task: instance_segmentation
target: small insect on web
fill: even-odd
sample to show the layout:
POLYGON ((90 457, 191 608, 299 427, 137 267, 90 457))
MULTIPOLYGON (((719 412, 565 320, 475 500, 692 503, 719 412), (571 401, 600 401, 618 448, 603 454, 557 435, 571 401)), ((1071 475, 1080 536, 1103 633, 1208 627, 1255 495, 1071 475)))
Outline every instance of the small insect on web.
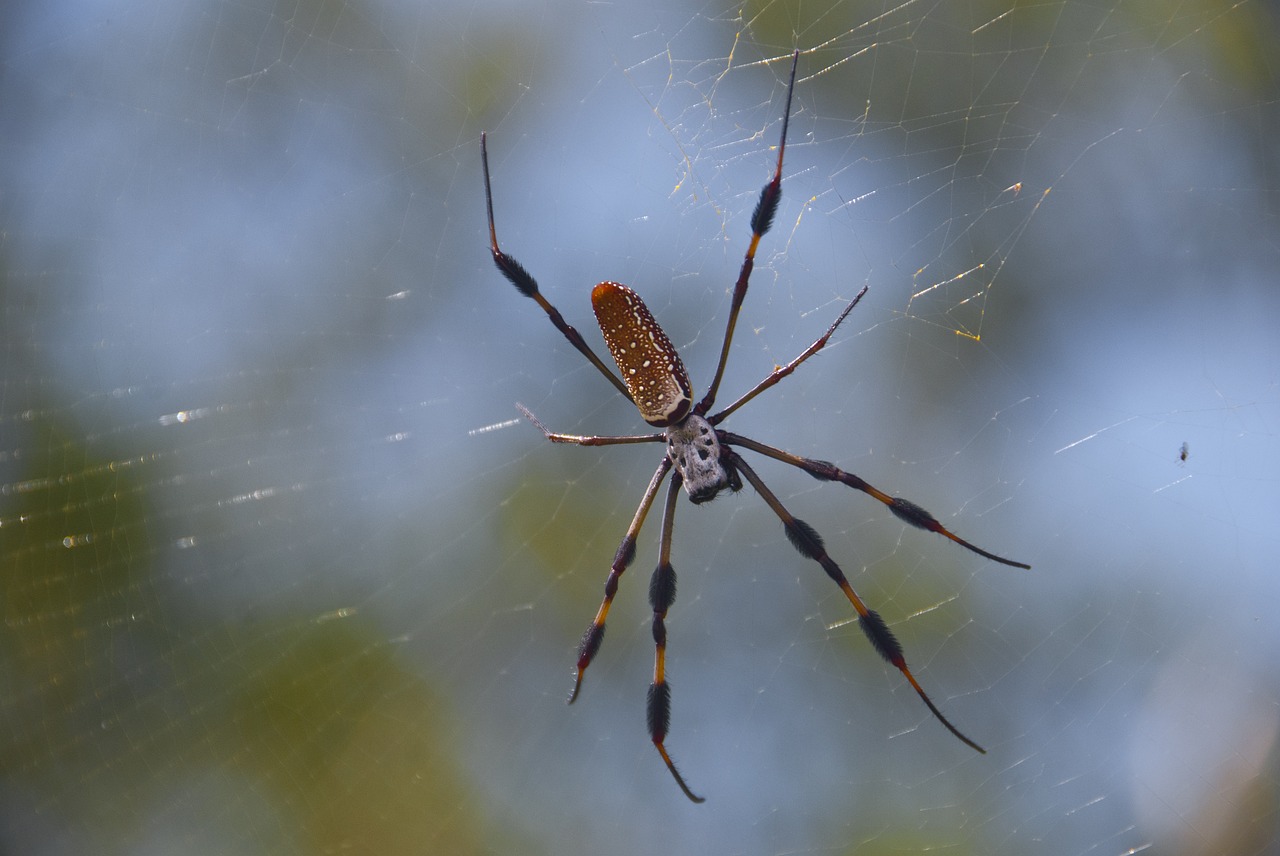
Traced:
POLYGON ((782 167, 799 55, 794 52, 776 164, 772 177, 764 186, 751 220, 752 235, 735 285, 717 367, 707 392, 695 403, 692 385, 680 356, 638 294, 617 282, 600 282, 590 295, 599 326, 621 377, 613 372, 545 297, 525 267, 498 247, 485 134, 481 134, 481 153, 491 251, 496 266, 521 294, 534 300, 563 335, 625 397, 637 407, 642 418, 659 432, 624 436, 581 436, 551 432, 522 404, 518 409, 552 442, 591 446, 665 442, 666 451, 651 479, 612 562, 602 602, 581 640, 570 704, 578 697, 585 671, 600 649, 608 615, 622 575, 635 557, 637 537, 667 475, 671 476, 664 500, 658 559, 649 587, 655 655, 654 673, 647 700, 647 723, 651 740, 684 794, 695 803, 705 801, 689 788, 664 746, 670 719, 670 686, 665 676, 666 616, 675 599, 676 577, 670 560, 676 502, 682 485, 694 505, 707 502, 724 491, 739 492, 745 478, 782 522, 787 539, 805 557, 816 561, 843 592, 858 615, 860 626, 877 653, 900 671, 937 720, 961 741, 982 754, 987 751, 956 728, 933 703, 906 664, 903 648, 882 618, 859 597, 811 525, 793 516, 738 452, 740 447, 804 470, 818 480, 839 482, 881 501, 901 522, 940 534, 986 559, 1022 569, 1030 566, 985 551, 949 531, 934 516, 915 503, 885 493, 831 463, 799 456, 718 427, 728 416, 791 373, 823 347, 866 292, 866 286, 848 303, 826 332, 787 365, 778 367, 727 407, 709 416, 723 376, 738 316, 747 291, 758 243, 771 226, 781 193, 782 167))

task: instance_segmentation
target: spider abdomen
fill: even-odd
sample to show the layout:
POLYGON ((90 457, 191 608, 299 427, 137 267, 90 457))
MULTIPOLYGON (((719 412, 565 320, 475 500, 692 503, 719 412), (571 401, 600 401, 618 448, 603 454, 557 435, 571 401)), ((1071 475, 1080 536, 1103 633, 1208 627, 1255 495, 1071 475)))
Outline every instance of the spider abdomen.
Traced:
POLYGON ((666 427, 679 422, 690 412, 692 405, 692 389, 687 372, 677 351, 640 297, 630 288, 614 282, 601 282, 592 290, 592 303, 601 331, 633 401, 645 421, 657 427, 666 427))

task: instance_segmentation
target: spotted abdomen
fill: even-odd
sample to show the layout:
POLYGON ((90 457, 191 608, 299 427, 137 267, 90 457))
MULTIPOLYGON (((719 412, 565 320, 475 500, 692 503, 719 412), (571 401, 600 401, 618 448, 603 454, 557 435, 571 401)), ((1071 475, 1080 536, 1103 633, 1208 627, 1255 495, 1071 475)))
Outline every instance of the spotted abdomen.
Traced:
POLYGON ((600 282, 592 291, 592 302, 602 333, 629 392, 643 419, 655 427, 665 427, 679 422, 687 416, 692 406, 692 390, 688 375, 678 353, 640 297, 630 288, 614 282, 600 282))

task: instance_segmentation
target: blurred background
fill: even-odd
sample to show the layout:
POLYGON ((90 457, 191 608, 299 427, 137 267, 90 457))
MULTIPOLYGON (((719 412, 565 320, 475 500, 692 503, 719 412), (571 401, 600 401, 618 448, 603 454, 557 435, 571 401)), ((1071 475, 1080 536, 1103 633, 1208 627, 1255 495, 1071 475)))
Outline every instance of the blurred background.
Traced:
POLYGON ((1278 10, 1266 2, 968 4, 455 2, 52 2, 7 3, 0 27, 0 851, 26 854, 419 853, 1276 854, 1280 716, 1277 538, 1280 415, 1278 10), (839 589, 786 543, 780 524, 752 490, 676 510, 674 559, 681 591, 668 619, 673 718, 667 745, 705 806, 688 804, 663 768, 643 725, 653 654, 645 586, 657 554, 658 512, 652 513, 577 704, 566 707, 576 645, 662 447, 577 448, 550 444, 514 410, 521 401, 556 431, 590 434, 646 431, 634 410, 491 265, 477 139, 487 129, 499 239, 603 356, 587 295, 604 278, 636 287, 681 351, 697 386, 710 381, 755 201, 775 158, 790 52, 801 50, 780 211, 760 250, 721 397, 724 404, 812 342, 864 284, 871 290, 822 353, 726 423, 728 429, 839 465, 927 507, 958 534, 1034 569, 1004 568, 900 523, 874 500, 764 459, 756 468, 788 507, 819 530, 858 591, 893 626, 922 685, 987 756, 956 742, 864 640, 839 589))

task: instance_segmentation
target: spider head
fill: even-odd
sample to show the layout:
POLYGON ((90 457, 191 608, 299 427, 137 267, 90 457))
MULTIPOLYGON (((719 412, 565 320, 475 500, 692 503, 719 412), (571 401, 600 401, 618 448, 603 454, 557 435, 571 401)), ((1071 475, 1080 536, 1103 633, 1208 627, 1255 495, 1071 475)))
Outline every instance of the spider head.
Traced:
POLYGON ((705 418, 691 414, 679 422, 666 428, 667 455, 681 479, 691 502, 698 504, 713 499, 726 488, 737 492, 742 486, 737 470, 725 457, 715 430, 705 418))

